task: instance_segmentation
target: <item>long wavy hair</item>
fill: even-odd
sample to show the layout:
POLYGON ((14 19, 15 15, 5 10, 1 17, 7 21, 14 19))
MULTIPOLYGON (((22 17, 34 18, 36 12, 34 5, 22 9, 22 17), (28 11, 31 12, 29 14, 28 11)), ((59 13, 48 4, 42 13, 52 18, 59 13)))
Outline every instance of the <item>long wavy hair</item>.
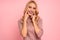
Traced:
POLYGON ((22 17, 22 21, 24 21, 24 19, 25 13, 27 9, 27 7, 30 3, 34 3, 36 5, 36 9, 35 13, 36 17, 35 20, 38 21, 39 17, 38 15, 39 13, 37 9, 37 5, 35 1, 31 0, 32 1, 29 1, 26 5, 23 16, 22 17))

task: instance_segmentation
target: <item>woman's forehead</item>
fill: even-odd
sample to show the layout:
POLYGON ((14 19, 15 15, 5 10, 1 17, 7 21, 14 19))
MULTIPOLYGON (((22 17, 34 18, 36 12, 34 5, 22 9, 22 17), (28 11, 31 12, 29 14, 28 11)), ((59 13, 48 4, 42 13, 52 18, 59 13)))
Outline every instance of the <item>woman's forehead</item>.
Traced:
POLYGON ((36 4, 32 3, 29 3, 28 6, 32 6, 36 7, 36 4))

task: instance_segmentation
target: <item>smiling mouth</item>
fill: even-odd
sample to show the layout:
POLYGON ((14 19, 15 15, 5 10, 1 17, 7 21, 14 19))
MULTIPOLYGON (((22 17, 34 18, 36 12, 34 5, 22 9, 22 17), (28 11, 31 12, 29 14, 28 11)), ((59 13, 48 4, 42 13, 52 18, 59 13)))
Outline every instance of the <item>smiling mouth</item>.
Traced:
POLYGON ((29 11, 29 14, 30 16, 35 14, 34 13, 33 11, 29 11))

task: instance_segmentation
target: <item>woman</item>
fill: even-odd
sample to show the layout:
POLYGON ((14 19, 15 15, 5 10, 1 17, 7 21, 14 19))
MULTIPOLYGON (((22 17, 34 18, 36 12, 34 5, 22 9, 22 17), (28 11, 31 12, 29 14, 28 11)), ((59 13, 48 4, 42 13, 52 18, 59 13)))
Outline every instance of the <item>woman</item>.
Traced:
POLYGON ((38 16, 37 5, 35 1, 29 1, 26 6, 25 8, 23 17, 19 20, 18 21, 19 28, 21 37, 24 39, 22 40, 41 40, 41 38, 43 31, 41 27, 42 25, 42 19, 38 16))

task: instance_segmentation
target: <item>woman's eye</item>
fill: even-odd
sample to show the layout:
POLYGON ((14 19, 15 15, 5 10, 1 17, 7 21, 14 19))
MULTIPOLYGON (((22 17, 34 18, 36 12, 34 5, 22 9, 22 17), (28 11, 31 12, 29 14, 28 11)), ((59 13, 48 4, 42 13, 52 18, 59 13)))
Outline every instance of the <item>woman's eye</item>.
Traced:
POLYGON ((31 6, 28 7, 31 8, 31 6))
POLYGON ((37 8, 32 8, 35 9, 37 8))

